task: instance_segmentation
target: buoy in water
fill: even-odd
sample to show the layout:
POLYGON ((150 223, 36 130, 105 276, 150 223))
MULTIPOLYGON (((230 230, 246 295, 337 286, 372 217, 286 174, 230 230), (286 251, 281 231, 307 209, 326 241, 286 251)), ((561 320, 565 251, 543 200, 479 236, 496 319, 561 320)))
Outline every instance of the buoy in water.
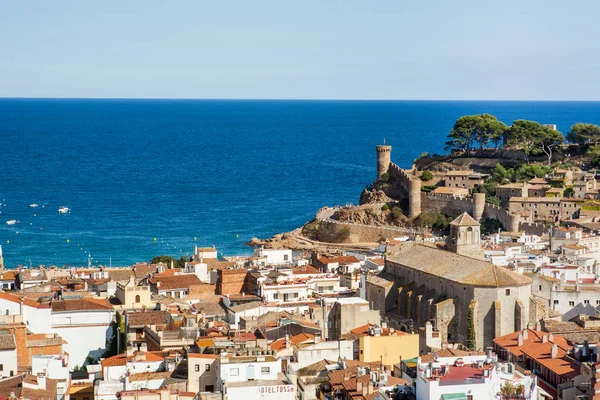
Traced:
POLYGON ((194 241, 198 240, 196 239, 198 238, 194 237, 194 241))
POLYGON ((69 243, 70 243, 70 239, 66 239, 66 242, 69 243))
POLYGON ((239 236, 240 235, 236 234, 236 238, 239 238, 239 236))
POLYGON ((7 244, 10 244, 10 240, 7 240, 7 244))
POLYGON ((154 242, 158 241, 157 240, 156 236, 154 239, 154 242))

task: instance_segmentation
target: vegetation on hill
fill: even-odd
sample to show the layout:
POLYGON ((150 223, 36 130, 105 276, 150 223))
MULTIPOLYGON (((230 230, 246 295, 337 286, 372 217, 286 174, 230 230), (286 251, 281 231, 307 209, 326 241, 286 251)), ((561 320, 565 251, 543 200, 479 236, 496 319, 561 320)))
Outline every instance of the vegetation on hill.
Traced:
POLYGON ((173 257, 165 255, 161 255, 153 258, 150 262, 152 264, 156 264, 161 263, 166 264, 167 268, 171 268, 171 263, 173 260, 174 268, 184 268, 187 261, 190 261, 185 257, 183 256, 178 259, 176 259, 173 257))
MULTIPOLYGON (((523 151, 529 160, 529 156, 538 156, 545 155, 548 165, 552 163, 553 156, 557 149, 565 143, 565 138, 561 132, 548 125, 542 125, 535 121, 517 120, 509 127, 494 116, 489 114, 480 114, 460 117, 455 123, 447 138, 446 149, 453 152, 471 154, 476 147, 480 150, 491 147, 498 149, 500 145, 523 151)), ((590 147, 583 150, 589 150, 595 144, 600 144, 600 126, 586 123, 575 123, 570 129, 567 135, 567 140, 574 144, 590 147)), ((600 157, 596 157, 596 164, 600 165, 600 157)), ((600 153, 600 149, 596 149, 594 153, 600 153)))
POLYGON ((414 221, 414 225, 425 228, 427 227, 443 233, 447 233, 449 227, 449 223, 454 219, 450 217, 441 213, 433 212, 424 212, 417 216, 414 221))

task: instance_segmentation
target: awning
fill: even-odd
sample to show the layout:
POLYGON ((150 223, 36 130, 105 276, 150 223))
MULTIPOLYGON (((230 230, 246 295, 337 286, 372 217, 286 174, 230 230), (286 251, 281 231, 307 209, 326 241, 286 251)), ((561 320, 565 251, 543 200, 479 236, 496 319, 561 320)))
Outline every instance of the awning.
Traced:
POLYGON ((467 400, 467 397, 465 393, 451 393, 449 394, 443 394, 442 397, 445 400, 467 400))

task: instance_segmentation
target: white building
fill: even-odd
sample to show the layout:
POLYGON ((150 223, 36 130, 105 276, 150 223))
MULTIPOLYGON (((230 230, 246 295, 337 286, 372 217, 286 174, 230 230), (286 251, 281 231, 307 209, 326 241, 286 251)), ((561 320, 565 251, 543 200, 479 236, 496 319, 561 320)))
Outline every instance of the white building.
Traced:
POLYGON ((8 315, 23 315, 23 320, 31 333, 56 333, 66 341, 62 348, 70 355, 70 365, 83 365, 88 355, 98 358, 104 351, 107 339, 112 337, 112 323, 115 313, 114 309, 106 299, 97 299, 91 298, 67 300, 54 300, 50 305, 15 296, 11 294, 0 292, 0 313, 8 315))
POLYGON ((312 345, 295 348, 293 352, 294 354, 293 358, 295 362, 291 363, 290 367, 297 370, 311 364, 320 359, 333 360, 343 359, 352 360, 354 356, 354 341, 350 340, 341 340, 339 341, 321 341, 312 345))
POLYGON ((228 400, 294 400, 295 396, 295 387, 285 377, 281 370, 281 361, 270 355, 262 356, 233 356, 223 355, 220 360, 220 372, 219 376, 218 387, 222 387, 228 400))
POLYGON ((538 394, 537 381, 536 376, 522 376, 503 368, 496 368, 496 358, 489 352, 485 355, 479 355, 455 357, 435 357, 435 355, 418 356, 416 384, 416 400, 435 400, 447 398, 460 399, 500 399, 499 395, 505 382, 510 381, 514 387, 522 385, 522 399, 536 399, 538 394))
POLYGON ((254 256, 259 259, 259 265, 265 266, 270 265, 274 266, 281 265, 288 265, 292 263, 292 259, 293 255, 292 250, 288 249, 266 249, 262 247, 259 247, 254 249, 254 256))
POLYGON ((38 380, 49 378, 57 381, 57 400, 68 398, 68 391, 70 382, 69 361, 69 357, 66 354, 62 355, 32 355, 32 374, 38 377, 38 380))
POLYGON ((0 379, 16 375, 18 370, 17 357, 17 350, 15 341, 14 336, 7 332, 0 332, 0 379))

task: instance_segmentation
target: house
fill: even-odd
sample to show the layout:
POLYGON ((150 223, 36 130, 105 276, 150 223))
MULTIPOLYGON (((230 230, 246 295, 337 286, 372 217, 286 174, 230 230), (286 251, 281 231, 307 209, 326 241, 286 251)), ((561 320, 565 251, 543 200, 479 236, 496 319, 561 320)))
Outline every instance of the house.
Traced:
POLYGON ((476 185, 483 185, 486 179, 489 175, 478 173, 472 170, 453 170, 446 172, 444 179, 444 187, 466 188, 471 192, 476 185))
POLYGON ((254 257, 258 258, 256 265, 261 266, 273 266, 290 265, 292 262, 292 249, 266 249, 263 247, 259 247, 254 249, 254 257))
POLYGON ((151 300, 150 286, 144 285, 136 284, 134 275, 132 274, 126 282, 120 282, 116 283, 116 291, 115 293, 116 297, 125 309, 137 309, 154 308, 155 304, 151 300))
POLYGON ((0 331, 0 379, 13 376, 17 374, 18 370, 17 357, 17 348, 16 344, 15 339, 12 334, 8 331, 0 331))
POLYGON ((438 187, 430 193, 437 195, 449 196, 457 198, 464 198, 469 196, 470 192, 468 188, 462 187, 438 187))
POLYGON ((185 392, 174 389, 162 388, 160 389, 152 390, 148 389, 138 390, 125 390, 117 393, 117 399, 122 400, 196 400, 196 394, 191 392, 185 392))
POLYGON ((18 289, 22 290, 34 287, 43 283, 47 283, 48 279, 46 275, 46 270, 42 268, 38 269, 20 269, 16 277, 15 281, 15 285, 18 289))
POLYGON ((219 372, 220 357, 218 355, 208 354, 188 353, 187 358, 188 356, 188 390, 195 393, 202 392, 213 392, 217 389, 216 384, 218 380, 219 372))
POLYGON ((554 398, 558 397, 559 388, 564 387, 576 386, 581 383, 580 370, 580 363, 570 356, 571 347, 562 336, 550 334, 531 329, 524 329, 494 339, 494 351, 500 360, 519 365, 523 369, 531 371, 535 370, 541 388, 554 398))
POLYGON ((220 358, 220 373, 217 382, 217 388, 222 387, 224 393, 229 400, 294 400, 296 391, 294 386, 286 377, 282 372, 281 365, 281 361, 270 355, 262 356, 247 356, 225 355, 220 358))
POLYGON ((4 270, 0 268, 0 290, 9 291, 16 289, 16 278, 19 272, 20 271, 14 270, 4 270))
POLYGON ((419 356, 419 335, 399 331, 392 328, 382 327, 372 324, 367 324, 351 330, 349 335, 344 336, 347 338, 351 337, 358 342, 358 359, 362 362, 375 362, 379 361, 388 366, 392 366, 398 359, 410 359, 419 356))
POLYGON ((171 276, 166 276, 159 274, 148 279, 150 286, 152 292, 169 298, 181 299, 185 299, 186 295, 195 289, 195 287, 200 287, 204 284, 200 281, 196 275, 190 274, 175 275, 171 276))
POLYGON ((418 369, 416 383, 416 400, 445 399, 490 399, 497 398, 497 393, 505 393, 507 388, 504 381, 512 381, 511 388, 520 387, 518 395, 513 392, 507 394, 509 398, 516 398, 538 400, 537 376, 533 375, 521 375, 513 371, 496 367, 495 358, 490 349, 486 355, 471 355, 443 357, 438 354, 429 354, 418 357, 417 362, 418 369))

